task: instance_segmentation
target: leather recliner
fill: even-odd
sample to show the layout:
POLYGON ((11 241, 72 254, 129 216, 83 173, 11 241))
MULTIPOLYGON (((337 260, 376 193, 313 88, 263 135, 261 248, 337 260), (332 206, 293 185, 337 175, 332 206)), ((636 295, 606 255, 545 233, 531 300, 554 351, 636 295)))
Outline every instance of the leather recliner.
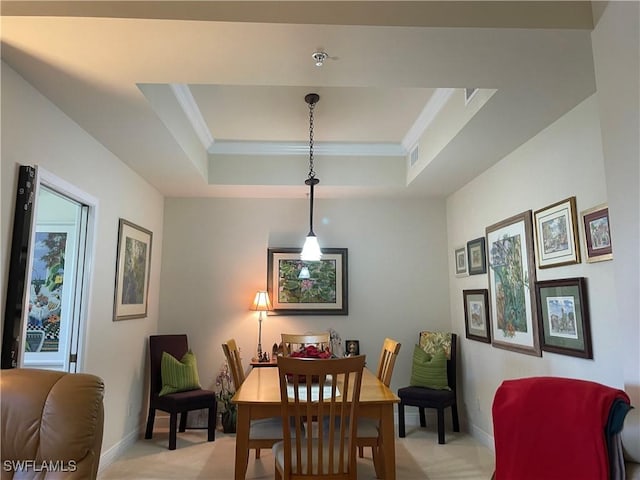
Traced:
POLYGON ((103 436, 104 410, 103 404, 104 382, 96 375, 32 369, 9 369, 0 371, 1 427, 1 461, 0 470, 2 479, 95 479, 97 475, 103 436))

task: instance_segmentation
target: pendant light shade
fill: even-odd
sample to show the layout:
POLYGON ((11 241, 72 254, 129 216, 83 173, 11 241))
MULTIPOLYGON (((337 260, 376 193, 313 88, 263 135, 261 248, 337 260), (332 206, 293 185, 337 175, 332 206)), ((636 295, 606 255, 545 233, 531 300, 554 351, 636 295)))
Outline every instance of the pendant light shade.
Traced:
POLYGON ((313 138, 314 118, 313 114, 316 103, 319 101, 319 94, 311 93, 305 96, 305 100, 309 106, 309 169, 308 177, 304 183, 309 186, 310 190, 309 197, 310 204, 309 211, 309 230, 301 254, 301 260, 306 261, 320 261, 322 254, 317 238, 313 230, 314 187, 319 183, 319 179, 315 177, 313 158, 313 138))

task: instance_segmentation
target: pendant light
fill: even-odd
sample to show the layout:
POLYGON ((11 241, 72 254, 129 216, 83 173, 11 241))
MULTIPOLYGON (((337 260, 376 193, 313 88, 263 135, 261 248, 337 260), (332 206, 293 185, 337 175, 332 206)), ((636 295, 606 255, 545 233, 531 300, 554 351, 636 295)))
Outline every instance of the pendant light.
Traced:
POLYGON ((309 223, 310 227, 301 254, 301 260, 306 261, 320 261, 322 254, 316 235, 313 230, 313 215, 314 193, 314 187, 320 182, 315 176, 313 157, 313 131, 314 125, 313 121, 314 117, 313 114, 316 103, 319 101, 319 94, 312 93, 305 95, 305 100, 309 107, 309 173, 305 183, 310 189, 309 198, 310 202, 309 215, 309 223))

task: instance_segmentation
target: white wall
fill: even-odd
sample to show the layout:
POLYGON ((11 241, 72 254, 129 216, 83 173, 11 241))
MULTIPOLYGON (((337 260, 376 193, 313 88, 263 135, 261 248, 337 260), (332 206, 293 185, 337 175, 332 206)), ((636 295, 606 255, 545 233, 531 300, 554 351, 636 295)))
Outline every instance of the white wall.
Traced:
MULTIPOLYGON (((367 365, 375 369, 383 340, 387 335, 403 343, 392 381, 392 390, 409 383, 411 351, 421 329, 449 329, 446 239, 444 201, 398 200, 317 199, 314 229, 322 246, 349 248, 349 316, 269 316, 263 323, 263 346, 268 352, 284 331, 290 333, 334 329, 345 339, 359 339, 361 352, 367 355, 367 365)), ((256 291, 266 288, 267 247, 301 247, 308 229, 308 204, 306 199, 285 200, 209 199, 166 199, 160 311, 160 330, 164 333, 187 333, 197 357, 202 383, 210 386, 224 358, 220 343, 235 337, 242 349, 245 368, 255 352, 258 333, 258 313, 247 310, 256 291)))
POLYGON ((595 28, 592 37, 602 136, 614 254, 615 299, 612 303, 617 309, 617 316, 623 320, 621 344, 626 357, 623 365, 625 388, 636 406, 640 405, 640 275, 640 138, 640 117, 638 111, 640 104, 640 4, 636 2, 609 2, 595 28))
POLYGON ((105 383, 105 421, 102 454, 116 448, 122 440, 136 434, 140 419, 138 413, 146 403, 147 388, 146 369, 147 357, 146 338, 157 330, 160 264, 162 252, 163 200, 158 192, 78 126, 9 67, 2 62, 2 172, 1 182, 2 214, 1 218, 2 266, 1 286, 3 307, 7 280, 18 166, 22 164, 37 164, 99 200, 94 263, 91 278, 92 289, 89 302, 86 347, 83 371, 101 376, 105 383), (116 322, 112 321, 118 225, 121 216, 154 232, 149 299, 148 318, 116 322))
MULTIPOLYGON (((604 164, 600 136, 597 99, 592 96, 477 178, 447 199, 447 212, 450 271, 453 272, 453 249, 467 241, 485 234, 485 227, 526 210, 534 211, 571 196, 576 196, 578 212, 607 201, 604 164)), ((461 353, 463 361, 461 397, 472 431, 491 446, 492 426, 491 407, 495 391, 503 380, 527 376, 548 375, 588 379, 619 388, 624 386, 621 363, 625 357, 620 345, 624 321, 612 313, 612 300, 615 296, 614 275, 614 262, 588 263, 537 270, 537 280, 544 280, 586 276, 594 359, 590 360, 544 352, 542 358, 495 348, 488 344, 466 339, 462 295, 462 289, 488 288, 487 274, 459 278, 449 275, 452 326, 462 337, 461 353)))

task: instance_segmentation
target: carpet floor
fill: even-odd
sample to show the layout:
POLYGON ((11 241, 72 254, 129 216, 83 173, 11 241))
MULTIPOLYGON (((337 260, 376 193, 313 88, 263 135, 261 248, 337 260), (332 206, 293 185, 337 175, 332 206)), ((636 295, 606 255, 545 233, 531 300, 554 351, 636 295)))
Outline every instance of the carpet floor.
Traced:
MULTIPOLYGON (((207 442, 205 430, 189 430, 178 435, 177 450, 168 451, 168 432, 157 429, 152 440, 140 439, 123 455, 113 463, 100 470, 98 480, 153 480, 176 479, 186 480, 209 479, 232 480, 234 468, 235 436, 217 432, 215 442, 207 442)), ((401 480, 469 480, 490 479, 494 464, 493 452, 466 434, 447 431, 446 445, 437 444, 437 433, 428 429, 407 429, 407 438, 396 438, 396 479, 401 480)), ((256 460, 252 451, 250 455, 246 480, 274 479, 273 455, 269 449, 261 450, 261 458, 256 460)), ((371 459, 371 450, 366 448, 364 458, 358 460, 358 480, 376 479, 371 459)))

